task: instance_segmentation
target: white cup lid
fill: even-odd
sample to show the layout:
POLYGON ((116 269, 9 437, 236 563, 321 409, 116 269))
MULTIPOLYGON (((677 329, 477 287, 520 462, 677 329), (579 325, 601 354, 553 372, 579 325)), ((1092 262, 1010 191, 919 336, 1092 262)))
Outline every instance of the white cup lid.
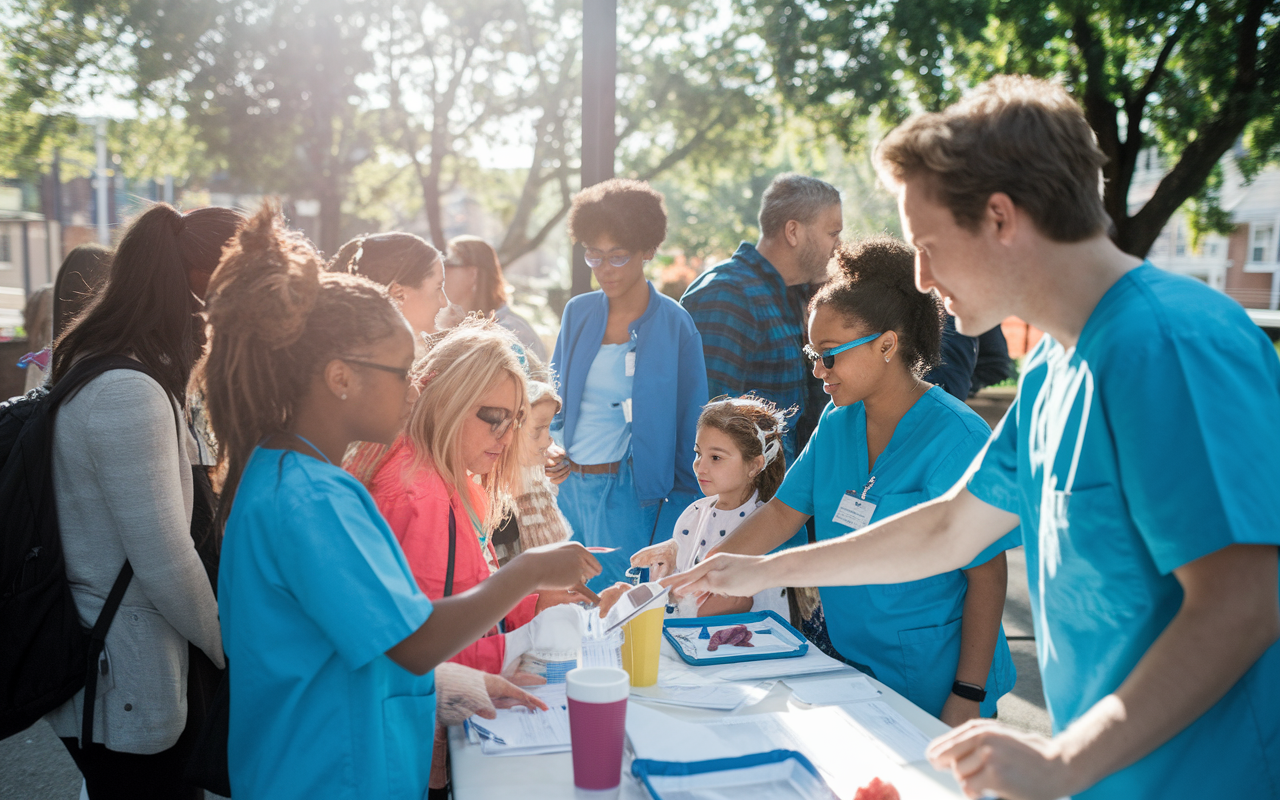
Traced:
POLYGON ((609 703, 627 699, 630 691, 630 681, 628 673, 623 669, 615 667, 581 667, 568 672, 566 676, 566 694, 568 698, 579 702, 600 703, 609 703))

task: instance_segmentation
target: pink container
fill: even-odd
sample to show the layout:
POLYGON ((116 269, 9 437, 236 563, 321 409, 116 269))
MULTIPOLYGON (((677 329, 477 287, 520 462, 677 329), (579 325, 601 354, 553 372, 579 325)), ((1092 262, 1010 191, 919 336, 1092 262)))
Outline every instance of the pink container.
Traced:
POLYGON ((612 667, 576 668, 567 674, 566 683, 575 787, 588 790, 608 790, 620 786, 625 733, 625 723, 627 699, 630 689, 630 678, 625 670, 612 667))

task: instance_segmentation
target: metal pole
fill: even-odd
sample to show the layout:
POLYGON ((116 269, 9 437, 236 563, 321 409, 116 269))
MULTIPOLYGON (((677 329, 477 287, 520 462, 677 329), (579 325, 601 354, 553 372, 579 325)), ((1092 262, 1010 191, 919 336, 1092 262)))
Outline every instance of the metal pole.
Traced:
POLYGON ((163 192, 163 200, 166 204, 173 205, 174 201, 174 180, 172 175, 167 175, 164 177, 163 192))
POLYGON ((110 235, 108 221, 108 165, 106 132, 107 128, 105 118, 98 118, 96 128, 97 167, 96 172, 97 226, 98 242, 104 246, 110 246, 110 235))
MULTIPOLYGON (((614 177, 614 156, 616 140, 617 0, 583 0, 583 73, 582 108, 581 186, 585 188, 614 177)), ((584 260, 582 246, 575 246, 572 263, 571 294, 576 295, 590 291, 591 273, 584 260)))

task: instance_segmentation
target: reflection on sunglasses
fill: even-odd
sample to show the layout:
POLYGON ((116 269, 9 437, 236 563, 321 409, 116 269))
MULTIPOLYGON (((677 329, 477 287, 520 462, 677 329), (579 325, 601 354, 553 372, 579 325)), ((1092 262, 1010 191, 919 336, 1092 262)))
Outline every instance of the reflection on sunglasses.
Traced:
POLYGON ((514 424, 518 428, 522 423, 522 414, 514 416, 506 409, 502 408, 481 406, 476 414, 477 418, 490 425, 491 433, 497 438, 501 439, 514 424))
POLYGON ((632 253, 624 251, 610 251, 606 254, 604 251, 593 249, 587 249, 584 258, 587 265, 593 269, 600 268, 606 259, 611 267, 620 268, 629 263, 633 256, 632 253))

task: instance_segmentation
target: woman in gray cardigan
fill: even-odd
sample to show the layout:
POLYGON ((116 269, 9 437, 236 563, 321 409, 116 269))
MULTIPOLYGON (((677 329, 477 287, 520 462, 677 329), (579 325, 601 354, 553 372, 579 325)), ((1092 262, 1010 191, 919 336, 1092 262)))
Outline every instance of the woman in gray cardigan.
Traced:
MULTIPOLYGON (((225 244, 244 218, 231 209, 205 208, 184 215, 162 204, 142 214, 123 236, 101 295, 55 344, 51 380, 55 385, 79 359, 105 355, 130 355, 160 380, 132 370, 107 371, 84 386, 58 412, 54 437, 53 480, 68 577, 83 624, 92 626, 126 558, 135 572, 105 641, 105 664, 96 688, 92 742, 79 741, 84 704, 84 690, 46 717, 81 769, 91 799, 201 797, 181 776, 196 732, 187 725, 187 681, 191 644, 220 668, 224 663, 214 591, 191 530, 195 490, 192 467, 197 450, 184 413, 188 377, 204 346, 202 297, 225 244)), ((209 531, 212 551, 202 554, 216 566, 216 540, 209 531)))

